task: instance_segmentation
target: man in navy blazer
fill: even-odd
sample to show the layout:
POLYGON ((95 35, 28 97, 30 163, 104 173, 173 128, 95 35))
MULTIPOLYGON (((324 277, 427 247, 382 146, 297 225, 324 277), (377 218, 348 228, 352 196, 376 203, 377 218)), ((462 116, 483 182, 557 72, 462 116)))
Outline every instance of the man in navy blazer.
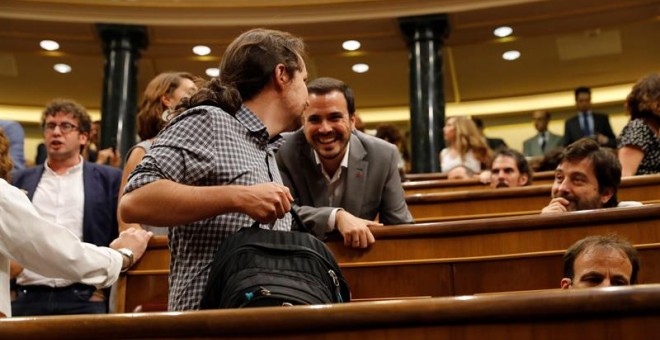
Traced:
POLYGON ((574 90, 577 111, 578 109, 578 114, 565 122, 564 145, 565 147, 584 137, 588 137, 592 138, 598 142, 600 146, 604 146, 612 148, 616 148, 616 138, 610 124, 608 116, 602 113, 596 113, 591 111, 591 90, 587 87, 579 87, 574 90))
POLYGON ((289 135, 276 156, 283 182, 290 190, 302 220, 319 236, 336 229, 341 233, 347 246, 364 248, 376 241, 368 228, 379 224, 373 221, 378 214, 381 224, 397 224, 412 223, 413 219, 406 204, 398 170, 399 153, 395 146, 382 140, 354 130, 355 108, 352 92, 348 86, 339 80, 328 78, 319 78, 308 84, 309 105, 303 114, 303 129, 289 135))
MULTIPOLYGON (((108 166, 85 162, 79 152, 86 143, 91 126, 91 119, 83 107, 71 100, 54 100, 45 109, 42 116, 42 125, 47 153, 46 162, 42 165, 15 172, 12 176, 12 184, 26 193, 41 216, 46 219, 66 227, 84 241, 99 246, 108 246, 118 235, 118 228, 116 210, 121 177, 120 170, 108 166)), ((105 296, 92 286, 77 284, 61 279, 44 277, 27 270, 22 270, 18 264, 12 264, 20 272, 17 277, 17 297, 12 303, 12 309, 17 316, 98 313, 106 312, 105 296)))

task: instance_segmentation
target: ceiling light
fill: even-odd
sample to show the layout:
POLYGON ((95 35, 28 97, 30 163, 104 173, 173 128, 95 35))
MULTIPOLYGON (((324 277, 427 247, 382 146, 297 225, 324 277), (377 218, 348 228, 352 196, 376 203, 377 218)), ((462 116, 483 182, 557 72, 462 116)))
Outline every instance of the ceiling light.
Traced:
POLYGON ((213 77, 217 77, 220 75, 220 71, 219 68, 207 68, 205 72, 208 76, 213 77))
POLYGON ((518 59, 521 55, 521 54, 519 51, 515 50, 510 50, 512 51, 507 51, 503 53, 502 58, 509 61, 518 59))
POLYGON ((361 46, 360 42, 356 40, 347 40, 342 43, 342 46, 345 50, 352 51, 358 50, 361 46))
POLYGON ((198 45, 193 47, 193 53, 200 56, 204 56, 209 54, 211 53, 211 49, 207 46, 203 45, 198 45))
POLYGON ((367 64, 361 63, 360 64, 356 64, 352 66, 352 70, 357 73, 364 73, 368 71, 369 70, 369 66, 367 64))
POLYGON ((513 30, 511 27, 506 26, 503 26, 496 28, 493 32, 494 35, 498 37, 506 37, 512 34, 513 30))
POLYGON ((67 64, 59 63, 60 64, 55 64, 53 67, 56 72, 65 74, 66 73, 70 73, 72 70, 71 66, 67 64))
POLYGON ((48 51, 53 51, 58 50, 60 46, 59 45, 56 41, 50 40, 42 40, 40 43, 41 48, 48 51))

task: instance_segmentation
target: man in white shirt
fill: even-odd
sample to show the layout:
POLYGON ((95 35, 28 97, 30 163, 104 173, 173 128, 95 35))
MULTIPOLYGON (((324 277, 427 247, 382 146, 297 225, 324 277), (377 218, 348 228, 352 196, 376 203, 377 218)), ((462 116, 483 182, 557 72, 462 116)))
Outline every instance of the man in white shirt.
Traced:
POLYGON ((0 179, 0 316, 11 316, 9 293, 9 259, 13 260, 38 273, 54 277, 58 277, 99 287, 108 287, 116 281, 121 271, 125 271, 142 256, 152 233, 142 230, 131 229, 124 232, 109 245, 118 251, 81 242, 70 230, 55 224, 40 216, 24 193, 8 184, 4 179, 0 179))
MULTIPOLYGON (((80 153, 81 149, 86 145, 91 127, 91 118, 83 107, 71 100, 55 100, 47 105, 42 116, 42 127, 48 156, 46 162, 42 165, 15 172, 12 176, 12 184, 25 191, 39 214, 47 220, 67 228, 83 241, 100 246, 107 246, 119 234, 116 213, 121 175, 121 170, 84 161, 80 153)), ((106 313, 106 295, 94 287, 75 283, 59 278, 44 277, 28 270, 21 271, 18 267, 17 286, 17 296, 12 305, 14 316, 71 314, 106 313)))

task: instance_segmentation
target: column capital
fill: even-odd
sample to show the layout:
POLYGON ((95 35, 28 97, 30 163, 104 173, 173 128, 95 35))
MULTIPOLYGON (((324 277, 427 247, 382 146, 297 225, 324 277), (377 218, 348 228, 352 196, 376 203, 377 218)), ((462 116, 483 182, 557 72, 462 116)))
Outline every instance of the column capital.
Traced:
POLYGON ((147 48, 149 41, 146 27, 137 25, 107 24, 96 24, 97 31, 102 41, 104 50, 107 52, 109 50, 119 49, 136 51, 147 48))
POLYGON ((427 15, 406 17, 402 17, 398 19, 400 29, 408 43, 421 40, 432 40, 441 41, 448 37, 450 31, 447 14, 433 14, 431 15, 427 15))

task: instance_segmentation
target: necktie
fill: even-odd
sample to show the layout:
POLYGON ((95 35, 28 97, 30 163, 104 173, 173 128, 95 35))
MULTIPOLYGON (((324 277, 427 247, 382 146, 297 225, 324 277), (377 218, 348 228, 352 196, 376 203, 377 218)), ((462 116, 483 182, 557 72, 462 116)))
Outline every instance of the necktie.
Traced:
POLYGON ((583 112, 582 115, 582 119, 583 123, 582 125, 583 129, 583 133, 585 137, 588 137, 592 135, 591 127, 590 126, 588 117, 586 112, 583 112))
POLYGON ((543 153, 545 153, 546 139, 545 133, 542 133, 541 136, 541 149, 543 153))

